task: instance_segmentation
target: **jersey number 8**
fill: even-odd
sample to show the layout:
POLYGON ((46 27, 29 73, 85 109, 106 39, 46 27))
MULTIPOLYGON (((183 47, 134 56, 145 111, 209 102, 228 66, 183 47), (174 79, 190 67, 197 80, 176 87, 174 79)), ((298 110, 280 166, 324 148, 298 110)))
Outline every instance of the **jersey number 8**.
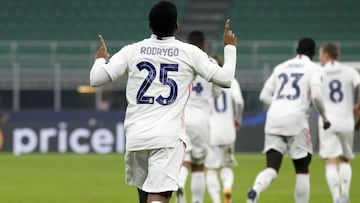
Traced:
MULTIPOLYGON (((176 100, 178 91, 178 87, 176 81, 170 78, 168 78, 168 73, 169 71, 178 72, 178 64, 160 64, 160 75, 159 79, 161 83, 162 84, 168 86, 169 86, 170 90, 169 96, 168 97, 164 97, 160 95, 156 98, 156 102, 160 104, 161 105, 170 105, 176 100)), ((154 65, 149 62, 144 61, 146 62, 141 62, 136 65, 139 71, 141 71, 144 69, 148 71, 148 75, 147 76, 141 85, 137 93, 137 104, 154 104, 154 96, 145 96, 146 91, 147 91, 156 77, 156 69, 154 65)))
POLYGON ((342 84, 341 81, 334 79, 336 80, 332 80, 329 84, 330 94, 330 98, 333 103, 340 103, 343 99, 343 93, 341 89, 342 88, 342 84))

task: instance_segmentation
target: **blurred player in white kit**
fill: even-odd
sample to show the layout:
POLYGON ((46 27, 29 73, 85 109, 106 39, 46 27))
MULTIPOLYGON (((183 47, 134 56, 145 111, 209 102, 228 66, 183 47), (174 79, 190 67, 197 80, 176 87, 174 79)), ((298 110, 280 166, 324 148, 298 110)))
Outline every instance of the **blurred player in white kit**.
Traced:
MULTIPOLYGON (((210 124, 211 105, 209 101, 214 97, 216 97, 220 94, 221 88, 205 80, 199 76, 196 76, 194 80, 191 94, 185 108, 185 123, 187 142, 186 154, 183 165, 181 168, 179 178, 179 190, 177 193, 177 201, 180 203, 185 203, 186 201, 184 190, 189 172, 190 170, 192 175, 191 188, 192 203, 202 203, 206 186, 204 171, 204 164, 208 149, 209 146, 210 124)), ((205 52, 206 52, 205 36, 201 31, 192 31, 187 38, 188 43, 195 45, 205 52)), ((216 64, 218 62, 214 59, 209 57, 209 60, 216 64)))
MULTIPOLYGON (((354 128, 355 124, 354 119, 354 112, 359 113, 360 109, 360 75, 356 70, 340 63, 337 60, 340 54, 339 49, 335 44, 330 43, 322 46, 319 52, 319 59, 324 69, 324 83, 323 88, 324 98, 324 102, 328 117, 332 124, 330 128, 326 131, 319 129, 320 149, 319 153, 321 158, 325 160, 326 168, 326 178, 334 203, 348 203, 350 187, 352 176, 352 171, 350 163, 350 159, 354 159, 353 146, 354 128), (356 105, 354 107, 354 92, 357 87, 358 89, 356 105)), ((321 117, 318 122, 322 122, 321 117)))
MULTIPOLYGON (((234 180, 234 173, 230 167, 237 164, 234 155, 234 148, 236 137, 236 130, 240 130, 244 106, 244 102, 238 81, 234 78, 230 89, 222 89, 220 96, 212 100, 213 113, 210 118, 211 133, 210 134, 210 147, 205 162, 205 166, 207 169, 206 179, 207 183, 207 188, 213 203, 221 203, 220 188, 220 183, 218 179, 218 172, 219 172, 223 187, 224 199, 225 203, 232 203, 232 188, 234 180)), ((220 65, 222 64, 222 59, 217 60, 220 65)))
POLYGON ((227 19, 224 35, 224 48, 225 62, 222 68, 209 60, 207 54, 195 46, 180 41, 175 39, 175 34, 178 28, 177 19, 177 10, 175 5, 168 1, 161 1, 152 7, 149 14, 149 26, 152 31, 151 37, 124 47, 110 58, 103 38, 99 35, 101 47, 95 55, 96 59, 90 72, 90 85, 95 86, 100 86, 108 82, 116 80, 122 75, 127 74, 128 78, 126 89, 126 96, 128 103, 125 120, 126 140, 126 152, 125 156, 126 174, 126 184, 137 187, 140 203, 168 203, 173 192, 178 190, 178 177, 185 152, 185 131, 183 119, 184 108, 189 96, 191 84, 197 74, 209 81, 223 87, 230 87, 235 73, 237 39, 229 28, 230 21, 227 19))
POLYGON ((308 115, 311 102, 323 119, 322 127, 326 129, 330 127, 330 123, 327 118, 324 108, 322 90, 322 71, 320 67, 311 61, 315 53, 315 42, 310 38, 303 38, 298 43, 297 56, 280 64, 274 68, 273 72, 265 83, 260 95, 260 100, 264 103, 269 106, 265 126, 265 142, 264 153, 266 153, 266 168, 258 174, 254 183, 247 196, 247 203, 256 203, 261 193, 265 191, 272 181, 277 177, 282 161, 283 155, 287 152, 293 162, 296 173, 295 194, 295 203, 308 203, 310 194, 309 167, 312 155, 312 144, 309 130, 308 115))

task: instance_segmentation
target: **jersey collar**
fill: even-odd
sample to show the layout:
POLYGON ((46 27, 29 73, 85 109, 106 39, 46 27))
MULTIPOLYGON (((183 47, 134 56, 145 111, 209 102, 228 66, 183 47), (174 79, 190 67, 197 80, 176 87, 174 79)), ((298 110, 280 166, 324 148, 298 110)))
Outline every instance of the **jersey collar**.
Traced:
POLYGON ((295 58, 299 60, 302 60, 311 61, 311 60, 308 56, 300 54, 298 54, 295 58))
POLYGON ((333 60, 335 61, 329 61, 325 63, 324 67, 328 67, 327 66, 331 67, 332 66, 336 66, 338 62, 339 61, 333 60))
POLYGON ((166 41, 175 39, 175 36, 166 37, 162 37, 160 41, 157 37, 157 35, 153 34, 152 33, 151 38, 152 40, 156 40, 157 42, 162 41, 166 41))

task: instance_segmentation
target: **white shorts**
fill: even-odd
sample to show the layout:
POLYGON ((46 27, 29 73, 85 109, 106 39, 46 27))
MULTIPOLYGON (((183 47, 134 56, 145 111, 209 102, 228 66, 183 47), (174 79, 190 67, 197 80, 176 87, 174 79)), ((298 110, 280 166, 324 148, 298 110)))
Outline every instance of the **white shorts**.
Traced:
POLYGON ((211 169, 217 169, 225 167, 229 167, 237 165, 237 163, 234 154, 234 146, 232 143, 231 145, 211 146, 210 147, 208 151, 208 155, 206 156, 205 163, 205 167, 211 169))
POLYGON ((265 145, 263 153, 265 153, 271 149, 273 149, 283 154, 288 153, 288 154, 293 160, 300 159, 305 157, 309 154, 308 153, 312 154, 313 152, 312 147, 312 143, 310 133, 308 129, 303 129, 299 134, 299 135, 290 136, 286 136, 270 134, 266 134, 265 137, 265 145))
POLYGON ((203 126, 191 127, 186 128, 187 142, 186 153, 184 161, 190 162, 194 164, 199 165, 204 164, 207 153, 209 147, 210 133, 210 127, 207 125, 201 125, 203 126))
POLYGON ((325 159, 336 158, 342 156, 347 158, 350 159, 354 158, 353 147, 354 132, 352 130, 345 132, 336 131, 332 129, 324 130, 320 127, 319 133, 320 145, 319 150, 319 154, 321 158, 325 159))
POLYGON ((174 148, 164 148, 148 150, 126 152, 125 156, 126 172, 126 182, 128 185, 135 186, 140 189, 146 192, 151 193, 156 193, 170 191, 178 191, 178 177, 183 161, 185 152, 184 143, 179 140, 174 148))

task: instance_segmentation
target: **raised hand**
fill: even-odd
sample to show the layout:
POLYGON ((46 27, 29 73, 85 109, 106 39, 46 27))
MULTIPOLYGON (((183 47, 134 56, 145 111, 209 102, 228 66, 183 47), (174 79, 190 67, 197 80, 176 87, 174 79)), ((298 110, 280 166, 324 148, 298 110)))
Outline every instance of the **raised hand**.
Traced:
POLYGON ((96 52, 95 57, 96 59, 101 58, 103 58, 107 60, 110 58, 110 54, 107 52, 107 48, 104 40, 102 36, 103 35, 98 35, 100 44, 100 47, 98 51, 96 52))
POLYGON ((230 21, 231 20, 227 19, 225 25, 224 36, 223 38, 224 46, 228 45, 232 45, 236 46, 237 44, 237 39, 235 35, 232 31, 233 30, 229 30, 230 25, 230 21))

